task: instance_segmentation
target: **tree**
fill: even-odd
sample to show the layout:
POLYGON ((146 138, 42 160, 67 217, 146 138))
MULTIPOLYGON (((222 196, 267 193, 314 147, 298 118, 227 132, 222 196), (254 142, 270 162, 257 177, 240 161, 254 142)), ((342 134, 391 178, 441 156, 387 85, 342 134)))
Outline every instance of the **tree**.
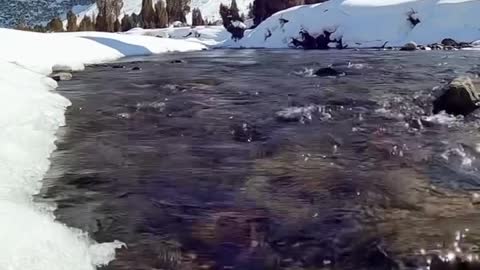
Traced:
POLYGON ((119 16, 122 8, 123 8, 123 0, 96 0, 98 10, 98 14, 96 20, 96 30, 99 31, 113 32, 115 27, 115 22, 119 16))
POLYGON ((69 32, 73 32, 78 30, 77 21, 77 17, 73 11, 71 9, 67 14, 67 31, 69 32))
POLYGON ((78 30, 79 31, 91 31, 95 30, 94 22, 92 20, 89 16, 84 16, 79 25, 78 30))
POLYGON ((196 8, 192 10, 192 26, 194 26, 205 25, 205 21, 203 19, 200 9, 196 8))
POLYGON ((226 6, 227 5, 220 4, 220 13, 223 23, 224 27, 228 29, 233 21, 243 21, 239 13, 239 10, 237 6, 236 0, 232 0, 230 7, 226 6))
POLYGON ((143 28, 147 29, 148 28, 155 28, 156 24, 156 18, 152 0, 142 0, 142 7, 141 12, 140 14, 143 28))
POLYGON ((163 0, 159 0, 155 5, 156 23, 156 27, 161 28, 166 28, 168 25, 168 15, 167 11, 166 4, 163 0))
POLYGON ((114 32, 121 32, 122 30, 120 20, 117 18, 114 23, 114 32))
POLYGON ((277 12, 291 7, 299 5, 319 3, 325 2, 328 0, 254 0, 253 5, 252 13, 254 20, 254 24, 255 26, 259 24, 264 20, 272 15, 277 12))
POLYGON ((47 29, 51 32, 63 32, 64 30, 62 21, 58 17, 54 17, 47 25, 47 29))
POLYGON ((131 17, 133 25, 132 23, 132 26, 133 28, 138 27, 141 25, 141 20, 140 16, 135 13, 132 13, 131 17))
POLYGON ((167 10, 169 22, 170 23, 177 21, 179 21, 183 23, 186 23, 186 14, 190 12, 190 6, 191 0, 167 0, 167 10))
POLYGON ((128 31, 133 28, 134 28, 134 23, 132 17, 127 14, 125 14, 121 21, 121 31, 124 32, 128 31))

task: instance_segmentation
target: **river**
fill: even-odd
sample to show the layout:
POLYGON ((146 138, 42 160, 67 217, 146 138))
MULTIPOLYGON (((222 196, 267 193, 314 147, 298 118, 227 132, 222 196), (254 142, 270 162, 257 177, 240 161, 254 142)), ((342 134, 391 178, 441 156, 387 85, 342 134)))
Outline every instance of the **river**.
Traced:
POLYGON ((346 50, 329 52, 286 50, 214 50, 208 51, 125 59, 118 63, 92 66, 74 76, 73 81, 61 82, 58 91, 73 102, 66 115, 67 125, 59 131, 58 148, 52 158, 52 166, 39 199, 57 204, 56 216, 62 223, 85 230, 98 242, 119 240, 128 246, 118 251, 116 260, 103 269, 246 269, 477 269, 480 213, 477 204, 480 200, 479 189, 480 114, 462 118, 431 115, 431 103, 440 86, 457 75, 480 72, 480 56, 473 52, 391 52, 346 50), (339 77, 317 77, 312 75, 313 70, 330 65, 347 74, 339 77))

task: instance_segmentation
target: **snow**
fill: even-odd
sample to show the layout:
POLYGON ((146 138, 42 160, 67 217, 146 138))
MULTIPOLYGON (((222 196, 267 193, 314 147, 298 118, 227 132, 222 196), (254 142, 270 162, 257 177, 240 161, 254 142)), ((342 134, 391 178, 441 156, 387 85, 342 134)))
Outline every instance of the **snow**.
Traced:
POLYGON ((199 43, 208 46, 215 46, 222 43, 231 37, 231 34, 222 26, 198 26, 194 27, 182 27, 174 28, 174 27, 159 29, 150 29, 134 28, 124 34, 131 35, 140 35, 161 37, 163 38, 182 39, 188 41, 199 43))
POLYGON ((289 48, 292 38, 298 38, 300 30, 304 29, 314 36, 321 34, 324 30, 335 31, 331 38, 343 38, 343 43, 351 47, 372 47, 381 46, 388 41, 388 46, 400 46, 410 41, 414 41, 419 44, 426 44, 438 42, 447 37, 460 41, 472 41, 480 39, 480 20, 478 20, 478 14, 480 10, 480 1, 474 0, 332 0, 321 4, 299 6, 279 12, 269 18, 238 42, 226 41, 223 45, 227 47, 289 48), (407 20, 412 11, 421 22, 414 26, 407 20), (280 22, 284 20, 289 20, 284 25, 280 22))
POLYGON ((144 36, 134 36, 100 33, 83 33, 43 34, 4 29, 0 29, 2 44, 0 51, 0 147, 0 236, 1 242, 0 269, 11 270, 94 270, 98 266, 106 264, 114 258, 116 249, 124 245, 119 242, 97 244, 80 230, 71 228, 55 221, 52 205, 33 201, 33 196, 39 193, 42 186, 42 179, 50 164, 48 158, 55 148, 55 135, 58 127, 65 124, 64 111, 71 102, 53 91, 58 83, 45 76, 51 72, 54 65, 61 65, 77 70, 83 69, 84 64, 104 62, 126 56, 150 54, 171 51, 184 51, 205 49, 201 44, 177 40, 163 39, 144 36))
MULTIPOLYGON (((228 6, 231 4, 231 0, 192 0, 190 7, 192 11, 195 8, 197 8, 201 11, 203 18, 210 22, 214 22, 222 19, 221 18, 219 12, 219 8, 221 3, 228 6)), ((95 3, 91 5, 79 5, 74 7, 73 10, 78 16, 80 21, 85 15, 90 16, 96 15, 98 11, 95 3)), ((142 0, 124 0, 124 6, 122 10, 122 14, 130 14, 134 13, 139 14, 141 10, 141 6, 142 0)), ((253 3, 253 0, 236 0, 238 8, 240 13, 247 15, 249 11, 249 5, 253 3)), ((191 25, 191 12, 187 16, 187 23, 191 25)), ((65 18, 67 16, 62 16, 65 18)))

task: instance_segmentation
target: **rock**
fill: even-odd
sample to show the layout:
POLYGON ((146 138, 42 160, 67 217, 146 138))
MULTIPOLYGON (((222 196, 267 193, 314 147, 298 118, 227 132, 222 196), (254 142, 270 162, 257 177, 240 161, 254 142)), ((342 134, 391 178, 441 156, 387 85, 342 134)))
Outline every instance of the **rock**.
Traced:
POLYGON ((67 72, 59 72, 51 75, 50 77, 56 81, 67 81, 72 79, 72 74, 67 72))
POLYGON ((117 69, 123 69, 126 67, 123 65, 113 65, 112 68, 117 69))
POLYGON ((54 65, 52 68, 52 73, 63 72, 71 72, 73 71, 72 67, 65 65, 54 65))
POLYGON ((443 45, 435 43, 436 44, 430 44, 432 45, 428 46, 432 48, 432 50, 442 50, 444 49, 443 45))
POLYGON ((344 76, 345 74, 345 72, 340 72, 335 69, 331 67, 326 67, 328 68, 322 68, 316 71, 314 74, 317 76, 323 77, 328 76, 344 76))
POLYGON ((413 51, 417 50, 417 44, 414 42, 409 42, 407 43, 399 50, 404 51, 413 51))
POLYGON ((445 46, 447 46, 458 47, 459 43, 454 40, 450 38, 446 38, 442 40, 441 44, 445 46))
POLYGON ((137 66, 134 67, 130 70, 134 71, 138 71, 142 69, 141 68, 137 66))
POLYGON ((476 85, 478 81, 474 82, 470 77, 464 76, 460 77, 456 78, 444 87, 444 91, 441 96, 434 100, 433 105, 433 113, 436 114, 442 111, 446 111, 448 114, 459 115, 468 115, 480 106, 480 89, 476 85))
POLYGON ((170 62, 171 64, 175 64, 186 63, 186 61, 184 60, 178 59, 174 59, 176 60, 171 60, 170 62))

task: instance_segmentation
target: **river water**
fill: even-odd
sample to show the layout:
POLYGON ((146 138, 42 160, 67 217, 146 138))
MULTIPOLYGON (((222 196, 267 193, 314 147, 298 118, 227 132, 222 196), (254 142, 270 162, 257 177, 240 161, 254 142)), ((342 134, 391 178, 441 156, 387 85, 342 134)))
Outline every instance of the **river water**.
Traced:
POLYGON ((480 71, 480 56, 474 52, 417 52, 341 51, 329 52, 282 50, 215 50, 201 52, 163 55, 144 58, 126 59, 121 63, 92 66, 74 76, 74 80, 61 83, 58 91, 74 103, 67 111, 67 125, 59 131, 58 149, 52 157, 52 167, 46 178, 44 190, 39 199, 57 204, 56 215, 60 221, 88 232, 98 242, 120 240, 128 245, 106 269, 356 269, 477 269, 480 214, 477 203, 480 199, 479 153, 480 149, 479 116, 473 115, 463 119, 445 115, 431 116, 431 102, 441 85, 456 75, 480 71), (315 77, 311 71, 331 65, 347 74, 339 77, 315 77))

